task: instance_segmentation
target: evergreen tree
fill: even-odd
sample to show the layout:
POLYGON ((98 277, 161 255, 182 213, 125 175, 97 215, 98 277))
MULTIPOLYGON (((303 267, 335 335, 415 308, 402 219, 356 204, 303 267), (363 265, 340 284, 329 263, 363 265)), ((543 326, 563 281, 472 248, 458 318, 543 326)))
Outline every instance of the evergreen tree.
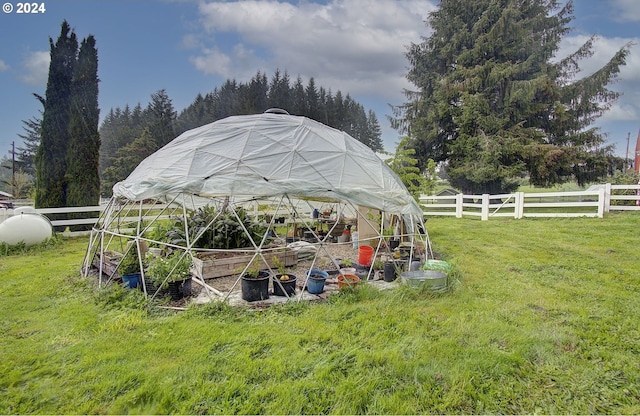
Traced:
POLYGON ((175 138, 175 120, 177 115, 175 111, 171 100, 165 90, 162 89, 151 95, 151 101, 145 111, 146 123, 145 123, 151 138, 155 141, 157 148, 160 148, 175 138))
POLYGON ((334 106, 334 111, 330 112, 329 115, 330 116, 328 125, 340 130, 344 130, 344 120, 346 111, 345 104, 341 91, 337 91, 335 95, 333 100, 334 106))
POLYGON ((137 136, 138 138, 144 128, 143 117, 142 115, 143 111, 139 102, 132 111, 127 104, 123 110, 119 108, 111 109, 103 121, 99 129, 101 141, 100 152, 100 171, 101 179, 105 169, 111 165, 118 154, 117 150, 131 143, 137 136))
POLYGON ((138 165, 144 159, 159 149, 155 140, 151 135, 149 130, 145 129, 140 136, 127 145, 118 150, 118 157, 114 159, 114 163, 104 171, 104 187, 112 188, 114 184, 126 178, 138 165))
POLYGON ((63 207, 66 203, 66 197, 67 185, 65 181, 66 167, 66 152, 69 140, 69 127, 71 96, 71 87, 78 46, 76 36, 67 22, 63 20, 60 36, 54 45, 53 39, 49 38, 51 59, 45 96, 40 145, 36 153, 36 193, 35 204, 36 208, 49 207, 63 207))
POLYGON ((436 179, 436 163, 431 159, 428 160, 425 175, 418 165, 418 161, 415 157, 415 150, 407 146, 409 139, 408 137, 403 137, 398 145, 395 153, 393 157, 386 160, 387 165, 397 174, 413 197, 418 202, 421 195, 425 194, 430 195, 435 187, 436 179))
POLYGON ((290 114, 299 115, 304 115, 306 108, 306 97, 305 88, 303 84, 302 77, 298 76, 294 85, 292 89, 292 106, 291 110, 288 110, 290 114))
POLYGON ((216 103, 214 110, 214 119, 217 120, 233 115, 240 114, 240 102, 238 93, 239 89, 238 83, 234 80, 228 80, 219 88, 214 89, 214 99, 216 103))
POLYGON ((369 110, 366 123, 367 124, 366 129, 367 143, 369 147, 375 151, 382 151, 384 147, 382 142, 381 135, 381 129, 376 115, 373 110, 369 110))
POLYGON ((319 94, 315 84, 315 80, 311 76, 305 89, 305 103, 304 114, 311 119, 318 120, 320 117, 319 109, 320 105, 319 94))
MULTIPOLYGON (((82 41, 77 60, 74 69, 72 83, 71 113, 69 128, 70 139, 66 155, 66 177, 67 189, 66 206, 91 206, 99 204, 100 194, 100 184, 98 168, 99 160, 100 137, 98 131, 99 116, 98 97, 98 58, 94 37, 90 35, 82 41)), ((88 228, 84 226, 72 227, 72 231, 88 228)), ((77 217, 87 216, 78 213, 77 217)))
POLYGON ((281 76, 279 69, 277 69, 274 74, 269 85, 268 96, 268 103, 270 108, 279 108, 291 112, 293 107, 292 97, 290 83, 290 77, 286 71, 281 76))
POLYGON ((330 91, 328 93, 325 88, 321 86, 318 91, 319 103, 318 114, 316 120, 324 124, 329 125, 329 112, 331 111, 332 99, 330 91))
POLYGON ((22 171, 29 176, 34 179, 36 175, 35 162, 35 156, 40 143, 42 123, 42 118, 34 117, 30 119, 22 121, 23 125, 24 134, 17 134, 23 141, 23 147, 17 147, 17 164, 22 171))
POLYGON ((179 135, 185 131, 210 123, 214 121, 213 116, 211 94, 207 94, 204 98, 201 94, 198 94, 193 102, 178 115, 176 122, 177 128, 176 135, 179 135))
POLYGON ((562 8, 556 0, 441 0, 439 9, 431 13, 427 20, 434 32, 421 43, 411 45, 407 53, 410 69, 407 77, 419 90, 406 92, 408 102, 396 109, 392 125, 412 137, 407 146, 416 150, 416 156, 424 168, 428 158, 448 162, 448 172, 454 185, 469 193, 499 193, 511 191, 517 184, 516 178, 528 174, 533 185, 552 185, 572 178, 581 183, 605 174, 606 157, 611 150, 603 146, 604 140, 600 132, 589 125, 607 110, 618 95, 606 88, 615 79, 629 52, 627 46, 618 51, 609 63, 592 75, 576 80, 579 60, 592 55, 593 38, 573 54, 560 62, 552 62, 561 40, 569 31, 568 25, 572 19, 572 2, 568 1, 562 8))
POLYGON ((246 92, 242 98, 241 113, 239 114, 249 114, 262 113, 268 109, 268 81, 266 75, 258 72, 250 81, 246 88, 246 92))

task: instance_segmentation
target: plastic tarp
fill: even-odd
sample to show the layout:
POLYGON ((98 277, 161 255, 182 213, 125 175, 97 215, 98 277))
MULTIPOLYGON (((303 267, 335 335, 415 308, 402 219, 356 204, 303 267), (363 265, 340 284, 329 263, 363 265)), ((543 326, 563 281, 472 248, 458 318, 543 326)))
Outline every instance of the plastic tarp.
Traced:
POLYGON ((387 212, 422 216, 422 211, 398 177, 372 150, 346 133, 304 117, 271 113, 253 115, 233 116, 187 131, 141 162, 128 178, 113 186, 114 197, 137 201, 148 199, 168 200, 179 194, 189 194, 207 198, 234 196, 270 197, 284 194, 297 198, 341 200, 387 212))

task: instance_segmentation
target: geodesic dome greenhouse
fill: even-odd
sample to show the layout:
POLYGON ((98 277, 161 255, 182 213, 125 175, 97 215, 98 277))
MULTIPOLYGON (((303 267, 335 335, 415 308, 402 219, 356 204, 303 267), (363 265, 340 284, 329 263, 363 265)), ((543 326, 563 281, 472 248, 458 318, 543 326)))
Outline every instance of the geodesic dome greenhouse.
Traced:
MULTIPOLYGON (((187 131, 142 161, 126 179, 114 185, 113 196, 93 230, 83 268, 86 272, 98 259, 102 276, 102 260, 114 239, 133 241, 138 246, 164 243, 172 249, 184 250, 181 255, 195 257, 199 251, 193 244, 199 236, 193 234, 181 244, 173 244, 149 238, 149 230, 162 218, 183 218, 186 227, 188 213, 205 205, 215 206, 218 212, 230 211, 237 217, 239 207, 249 214, 260 215, 260 206, 271 206, 271 215, 261 217, 266 229, 264 238, 250 237, 250 245, 244 249, 263 259, 268 234, 273 237, 273 222, 279 215, 295 221, 304 229, 311 229, 310 223, 322 204, 332 204, 332 213, 336 218, 349 216, 371 223, 374 229, 378 229, 377 242, 381 241, 385 216, 394 215, 402 221, 405 232, 411 241, 417 233, 426 237, 421 209, 396 174, 370 148, 343 132, 305 117, 288 115, 281 110, 254 115, 233 116, 187 131), (362 207, 380 212, 379 218, 362 218, 362 207)), ((306 232, 314 237, 313 243, 319 247, 332 241, 325 235, 321 236, 306 232)), ((203 278, 196 280, 208 286, 203 278)))

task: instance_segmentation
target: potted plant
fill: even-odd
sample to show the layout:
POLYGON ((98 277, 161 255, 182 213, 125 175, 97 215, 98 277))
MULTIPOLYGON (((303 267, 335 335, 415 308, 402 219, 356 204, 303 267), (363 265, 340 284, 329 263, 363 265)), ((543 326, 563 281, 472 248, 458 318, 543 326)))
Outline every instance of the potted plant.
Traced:
POLYGON ((297 277, 294 275, 286 273, 286 268, 284 263, 278 257, 274 256, 272 260, 274 264, 278 269, 279 273, 275 276, 273 284, 274 289, 273 292, 275 296, 286 296, 288 297, 294 295, 296 287, 297 277))
POLYGON ((307 285, 307 289, 310 294, 319 294, 323 292, 326 279, 328 278, 329 274, 325 271, 317 269, 311 269, 308 273, 307 285))
POLYGON ((117 269, 121 276, 124 284, 129 288, 137 288, 140 282, 140 262, 137 247, 133 243, 129 243, 124 255, 119 262, 117 269))
POLYGON ((183 287, 185 281, 191 278, 191 270, 192 262, 191 255, 180 252, 174 252, 165 257, 154 257, 150 259, 147 271, 151 282, 156 286, 163 289, 168 288, 171 296, 172 300, 178 300, 185 296, 183 287))
POLYGON ((356 272, 356 268, 355 268, 352 260, 348 259, 341 259, 339 263, 340 270, 339 268, 340 275, 341 274, 355 274, 356 272))
POLYGON ((360 278, 356 275, 347 273, 348 274, 343 274, 339 275, 337 279, 338 283, 338 287, 340 290, 348 288, 353 288, 360 282, 360 278))
POLYGON ((268 271, 259 270, 258 266, 255 262, 249 266, 246 271, 241 277, 241 285, 242 299, 249 302, 261 300, 265 300, 269 298, 269 290, 268 292, 270 276, 268 271))

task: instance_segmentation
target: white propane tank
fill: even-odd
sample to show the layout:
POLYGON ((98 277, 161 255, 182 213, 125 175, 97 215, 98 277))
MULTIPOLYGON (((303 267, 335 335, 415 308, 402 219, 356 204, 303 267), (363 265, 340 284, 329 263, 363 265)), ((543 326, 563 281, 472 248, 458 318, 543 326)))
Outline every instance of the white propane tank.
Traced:
POLYGON ((51 223, 46 217, 36 213, 22 213, 8 218, 0 224, 0 243, 5 243, 9 245, 15 245, 22 242, 27 246, 29 246, 43 242, 52 236, 53 230, 51 223))

